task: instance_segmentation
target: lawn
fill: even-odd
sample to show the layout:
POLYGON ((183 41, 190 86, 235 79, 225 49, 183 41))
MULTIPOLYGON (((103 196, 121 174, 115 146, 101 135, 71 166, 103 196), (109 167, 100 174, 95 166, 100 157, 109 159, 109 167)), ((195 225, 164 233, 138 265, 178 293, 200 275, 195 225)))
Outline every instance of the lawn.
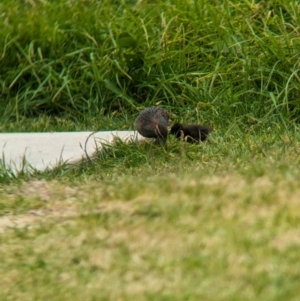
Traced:
POLYGON ((300 5, 295 1, 121 1, 32 1, 3 0, 0 4, 0 132, 28 132, 133 129, 134 120, 140 110, 151 105, 158 105, 170 110, 172 122, 201 123, 213 122, 214 128, 210 141, 199 144, 190 144, 169 136, 166 148, 149 142, 125 143, 117 139, 113 145, 105 145, 92 159, 73 165, 63 165, 45 172, 35 171, 13 175, 0 165, 0 300, 143 300, 298 301, 300 294, 300 269, 298 265, 300 242, 300 172, 299 108, 300 95, 299 64, 300 5))
POLYGON ((286 135, 281 137, 270 133, 238 137, 234 134, 224 134, 223 138, 215 138, 215 143, 192 145, 169 138, 167 151, 151 143, 127 144, 119 141, 113 146, 108 146, 94 158, 93 163, 84 162, 77 166, 60 168, 53 172, 39 173, 33 176, 23 175, 2 187, 0 209, 1 256, 0 275, 3 280, 0 285, 1 300, 167 300, 298 300, 300 275, 297 263, 299 257, 300 231, 299 142, 286 135))

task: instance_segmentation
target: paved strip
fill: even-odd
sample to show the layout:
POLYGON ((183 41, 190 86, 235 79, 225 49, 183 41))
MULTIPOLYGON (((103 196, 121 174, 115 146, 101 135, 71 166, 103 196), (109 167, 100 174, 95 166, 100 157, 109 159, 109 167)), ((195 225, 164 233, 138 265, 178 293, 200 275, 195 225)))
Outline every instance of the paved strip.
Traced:
POLYGON ((101 143, 111 143, 116 136, 123 140, 140 140, 145 139, 134 131, 100 131, 98 132, 64 132, 42 133, 0 133, 0 148, 2 155, 0 160, 5 167, 14 171, 19 171, 22 169, 24 157, 29 164, 29 165, 38 170, 44 170, 47 168, 52 168, 63 162, 67 162, 71 163, 80 160, 86 156, 86 152, 90 156, 95 152, 96 148, 101 147, 101 143))

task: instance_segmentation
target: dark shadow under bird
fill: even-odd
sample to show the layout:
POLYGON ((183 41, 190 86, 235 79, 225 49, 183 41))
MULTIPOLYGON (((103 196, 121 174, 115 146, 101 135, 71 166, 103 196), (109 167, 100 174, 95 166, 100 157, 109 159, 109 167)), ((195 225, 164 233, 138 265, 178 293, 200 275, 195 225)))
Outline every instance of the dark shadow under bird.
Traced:
POLYGON ((199 125, 195 124, 189 125, 184 125, 180 123, 176 123, 171 127, 170 134, 174 135, 178 138, 185 140, 190 143, 197 143, 201 141, 205 141, 208 137, 209 133, 213 131, 213 127, 211 126, 199 125))
POLYGON ((167 110, 157 107, 150 107, 143 110, 137 117, 135 121, 135 125, 138 132, 140 134, 144 137, 149 138, 155 138, 157 145, 161 143, 166 144, 168 132, 169 114, 167 110))

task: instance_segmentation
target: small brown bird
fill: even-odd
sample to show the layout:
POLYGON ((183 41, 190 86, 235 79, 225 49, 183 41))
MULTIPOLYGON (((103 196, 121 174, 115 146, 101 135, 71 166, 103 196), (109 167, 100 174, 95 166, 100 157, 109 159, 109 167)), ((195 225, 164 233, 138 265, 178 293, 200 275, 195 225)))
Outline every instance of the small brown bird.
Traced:
POLYGON ((149 107, 142 111, 138 116, 135 121, 135 125, 138 132, 143 136, 147 138, 156 138, 156 142, 157 144, 161 143, 166 144, 167 137, 168 131, 167 127, 169 122, 169 114, 167 110, 157 107, 149 107))
POLYGON ((187 142, 192 143, 196 143, 201 141, 205 141, 208 137, 209 133, 213 131, 213 127, 211 126, 197 125, 198 124, 188 125, 183 125, 179 123, 176 123, 171 127, 170 134, 174 135, 178 138, 182 138, 186 139, 187 142))

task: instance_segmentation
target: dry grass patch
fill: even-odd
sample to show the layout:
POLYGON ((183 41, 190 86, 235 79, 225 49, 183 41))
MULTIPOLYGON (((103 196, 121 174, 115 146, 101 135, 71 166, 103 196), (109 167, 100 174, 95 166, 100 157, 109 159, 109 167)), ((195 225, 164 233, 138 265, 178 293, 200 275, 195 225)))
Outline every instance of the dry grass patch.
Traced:
MULTIPOLYGON (((8 280, 2 282, 0 295, 3 300, 45 299, 64 300, 68 297, 78 301, 83 298, 99 300, 126 300, 130 298, 137 300, 194 300, 198 298, 209 300, 281 300, 281 296, 288 296, 290 300, 297 300, 299 294, 298 283, 299 272, 295 265, 296 252, 299 246, 300 203, 296 201, 300 192, 297 175, 293 177, 282 177, 275 171, 256 178, 238 173, 205 176, 200 174, 185 174, 162 179, 160 175, 149 178, 147 182, 135 177, 119 178, 116 184, 102 185, 97 182, 69 185, 55 181, 43 183, 28 183, 19 188, 10 187, 8 192, 2 191, 2 196, 11 202, 23 193, 24 212, 16 211, 7 207, 10 216, 24 223, 14 230, 2 227, 0 253, 3 260, 0 271, 0 276, 8 280), (32 210, 39 210, 43 215, 32 215, 32 210)), ((2 221, 8 218, 8 214, 2 213, 2 221)))

